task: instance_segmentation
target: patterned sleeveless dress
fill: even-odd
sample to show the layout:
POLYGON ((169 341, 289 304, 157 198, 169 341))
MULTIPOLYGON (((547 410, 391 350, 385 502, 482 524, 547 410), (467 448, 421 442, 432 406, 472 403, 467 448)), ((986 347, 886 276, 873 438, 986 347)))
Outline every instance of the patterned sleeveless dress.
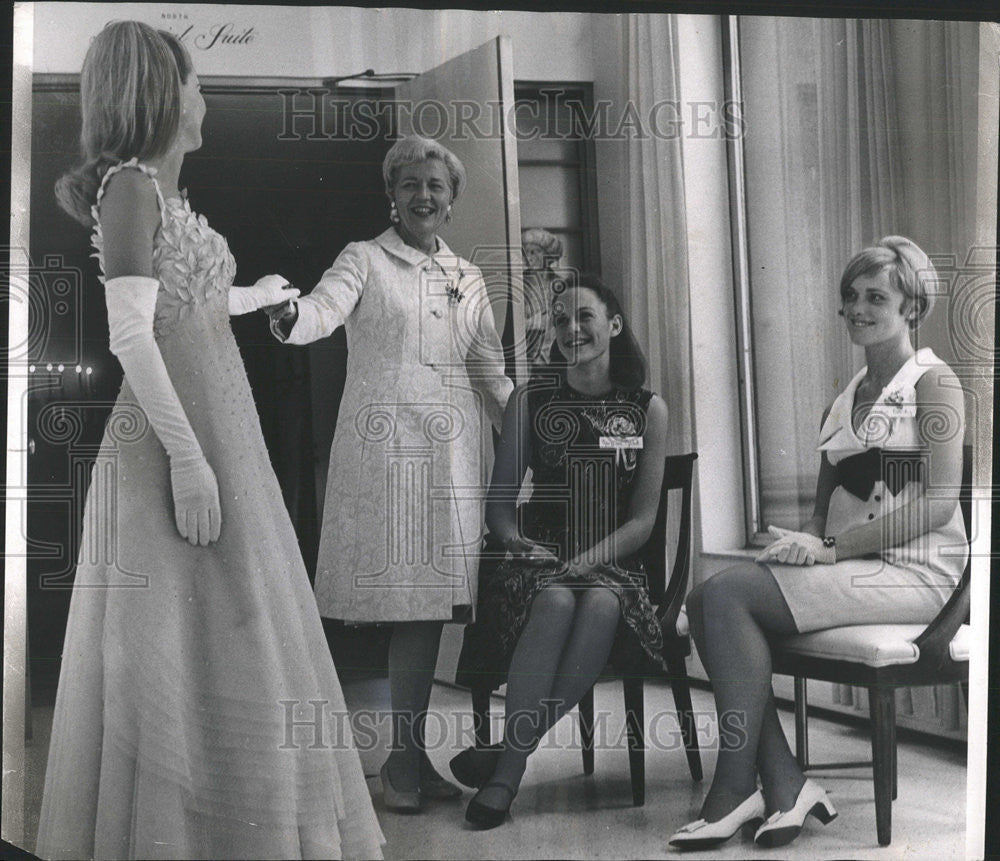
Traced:
MULTIPOLYGON (((149 176, 161 207, 161 224, 154 240, 153 274, 160 280, 153 333, 177 394, 218 482, 223 521, 220 539, 207 547, 191 546, 175 528, 167 455, 125 380, 105 431, 86 501, 82 542, 63 652, 37 846, 42 858, 381 858, 382 837, 352 737, 343 698, 294 533, 269 459, 240 355, 229 324, 227 296, 236 268, 226 243, 182 198, 163 199, 152 169, 133 160, 109 169, 97 199, 99 205, 109 178, 122 169, 139 169, 149 176)), ((92 241, 103 270, 103 244, 99 221, 92 241)))
MULTIPOLYGON (((467 628, 456 681, 464 686, 487 677, 494 689, 505 681, 514 648, 527 620, 533 599, 547 585, 579 586, 563 563, 596 544, 626 521, 641 449, 609 444, 610 439, 642 436, 646 426, 646 412, 653 393, 645 389, 616 390, 601 400, 579 393, 564 382, 539 385, 532 383, 527 394, 531 440, 532 496, 518 511, 518 525, 523 536, 551 548, 562 562, 529 565, 509 557, 483 576, 476 624, 467 628)), ((642 560, 635 554, 603 569, 588 586, 610 589, 619 599, 621 618, 611 656, 613 666, 633 672, 638 665, 664 668, 662 630, 648 597, 642 560)))

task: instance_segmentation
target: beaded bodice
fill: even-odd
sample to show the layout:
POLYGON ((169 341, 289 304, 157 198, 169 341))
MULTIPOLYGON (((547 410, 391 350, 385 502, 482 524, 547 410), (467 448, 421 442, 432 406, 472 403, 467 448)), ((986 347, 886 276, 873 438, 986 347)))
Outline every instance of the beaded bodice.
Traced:
POLYGON ((153 183, 160 208, 161 224, 154 238, 153 273, 160 283, 154 320, 154 333, 158 336, 165 335, 190 315, 203 311, 228 320, 225 301, 236 272, 236 264, 224 238, 209 227, 205 217, 192 212, 186 196, 164 199, 156 178, 156 169, 141 163, 135 158, 108 169, 91 212, 96 223, 91 239, 101 271, 100 280, 104 284, 104 241, 99 216, 99 207, 110 177, 124 168, 134 168, 142 171, 153 183))

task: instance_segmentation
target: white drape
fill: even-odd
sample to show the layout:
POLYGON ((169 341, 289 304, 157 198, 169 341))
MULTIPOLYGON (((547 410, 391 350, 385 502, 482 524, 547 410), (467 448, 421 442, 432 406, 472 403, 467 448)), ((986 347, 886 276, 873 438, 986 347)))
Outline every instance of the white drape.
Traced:
POLYGON ((603 276, 621 294, 629 320, 650 364, 650 387, 664 398, 669 410, 668 449, 672 454, 692 449, 690 330, 686 223, 680 134, 670 134, 669 112, 655 106, 679 101, 676 18, 671 15, 629 14, 603 17, 596 43, 608 51, 595 59, 595 99, 607 99, 613 106, 612 128, 623 118, 633 117, 637 123, 618 137, 609 135, 597 142, 601 198, 603 276), (651 115, 661 122, 650 122, 651 115))
POLYGON ((838 327, 839 277, 850 256, 882 234, 899 232, 900 165, 886 21, 740 18, 740 39, 747 127, 744 142, 746 168, 752 315, 763 527, 769 523, 795 527, 810 516, 818 464, 815 437, 822 412, 864 360, 838 327))

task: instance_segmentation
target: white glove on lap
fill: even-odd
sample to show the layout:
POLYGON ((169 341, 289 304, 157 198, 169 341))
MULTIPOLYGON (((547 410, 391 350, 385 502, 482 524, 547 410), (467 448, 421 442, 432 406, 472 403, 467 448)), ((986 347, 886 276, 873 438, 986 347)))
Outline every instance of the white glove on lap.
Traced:
POLYGON ((282 304, 301 295, 299 290, 288 286, 289 282, 280 276, 276 275, 267 275, 259 279, 252 287, 230 287, 228 294, 229 315, 234 316, 249 313, 259 309, 282 304))
POLYGON ((181 404, 153 336, 153 320, 159 283, 156 279, 138 276, 125 276, 107 280, 104 287, 109 320, 110 348, 119 360, 131 389, 170 459, 171 481, 177 529, 192 544, 206 545, 219 538, 221 526, 221 512, 217 484, 214 473, 205 458, 181 404))
POLYGON ((776 561, 784 564, 795 565, 832 564, 836 561, 835 547, 825 547, 822 539, 812 534, 769 526, 767 531, 776 539, 755 558, 757 562, 776 561))

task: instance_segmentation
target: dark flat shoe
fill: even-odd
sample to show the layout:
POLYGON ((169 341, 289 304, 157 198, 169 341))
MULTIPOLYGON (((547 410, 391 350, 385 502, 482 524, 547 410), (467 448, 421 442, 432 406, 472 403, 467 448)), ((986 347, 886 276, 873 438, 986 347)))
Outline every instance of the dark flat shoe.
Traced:
POLYGON ((482 787, 493 775, 502 749, 502 744, 498 743, 485 748, 469 747, 451 759, 450 766, 453 775, 459 782, 468 787, 477 789, 482 787))
POLYGON ((435 772, 434 774, 420 777, 419 791, 422 798, 436 800, 453 800, 462 797, 462 789, 435 772))
POLYGON ((516 791, 506 784, 498 781, 492 781, 485 784, 470 802, 467 808, 465 816, 466 820, 482 829, 491 829, 502 825, 507 819, 511 805, 516 795, 516 791), (485 790, 492 787, 501 788, 510 796, 506 807, 502 809, 495 808, 484 805, 477 801, 478 796, 485 790))
POLYGON ((381 781, 383 788, 383 795, 385 807, 391 811, 401 813, 418 813, 421 809, 420 792, 416 790, 408 791, 402 791, 396 790, 391 781, 388 769, 388 761, 382 767, 380 774, 381 781))

